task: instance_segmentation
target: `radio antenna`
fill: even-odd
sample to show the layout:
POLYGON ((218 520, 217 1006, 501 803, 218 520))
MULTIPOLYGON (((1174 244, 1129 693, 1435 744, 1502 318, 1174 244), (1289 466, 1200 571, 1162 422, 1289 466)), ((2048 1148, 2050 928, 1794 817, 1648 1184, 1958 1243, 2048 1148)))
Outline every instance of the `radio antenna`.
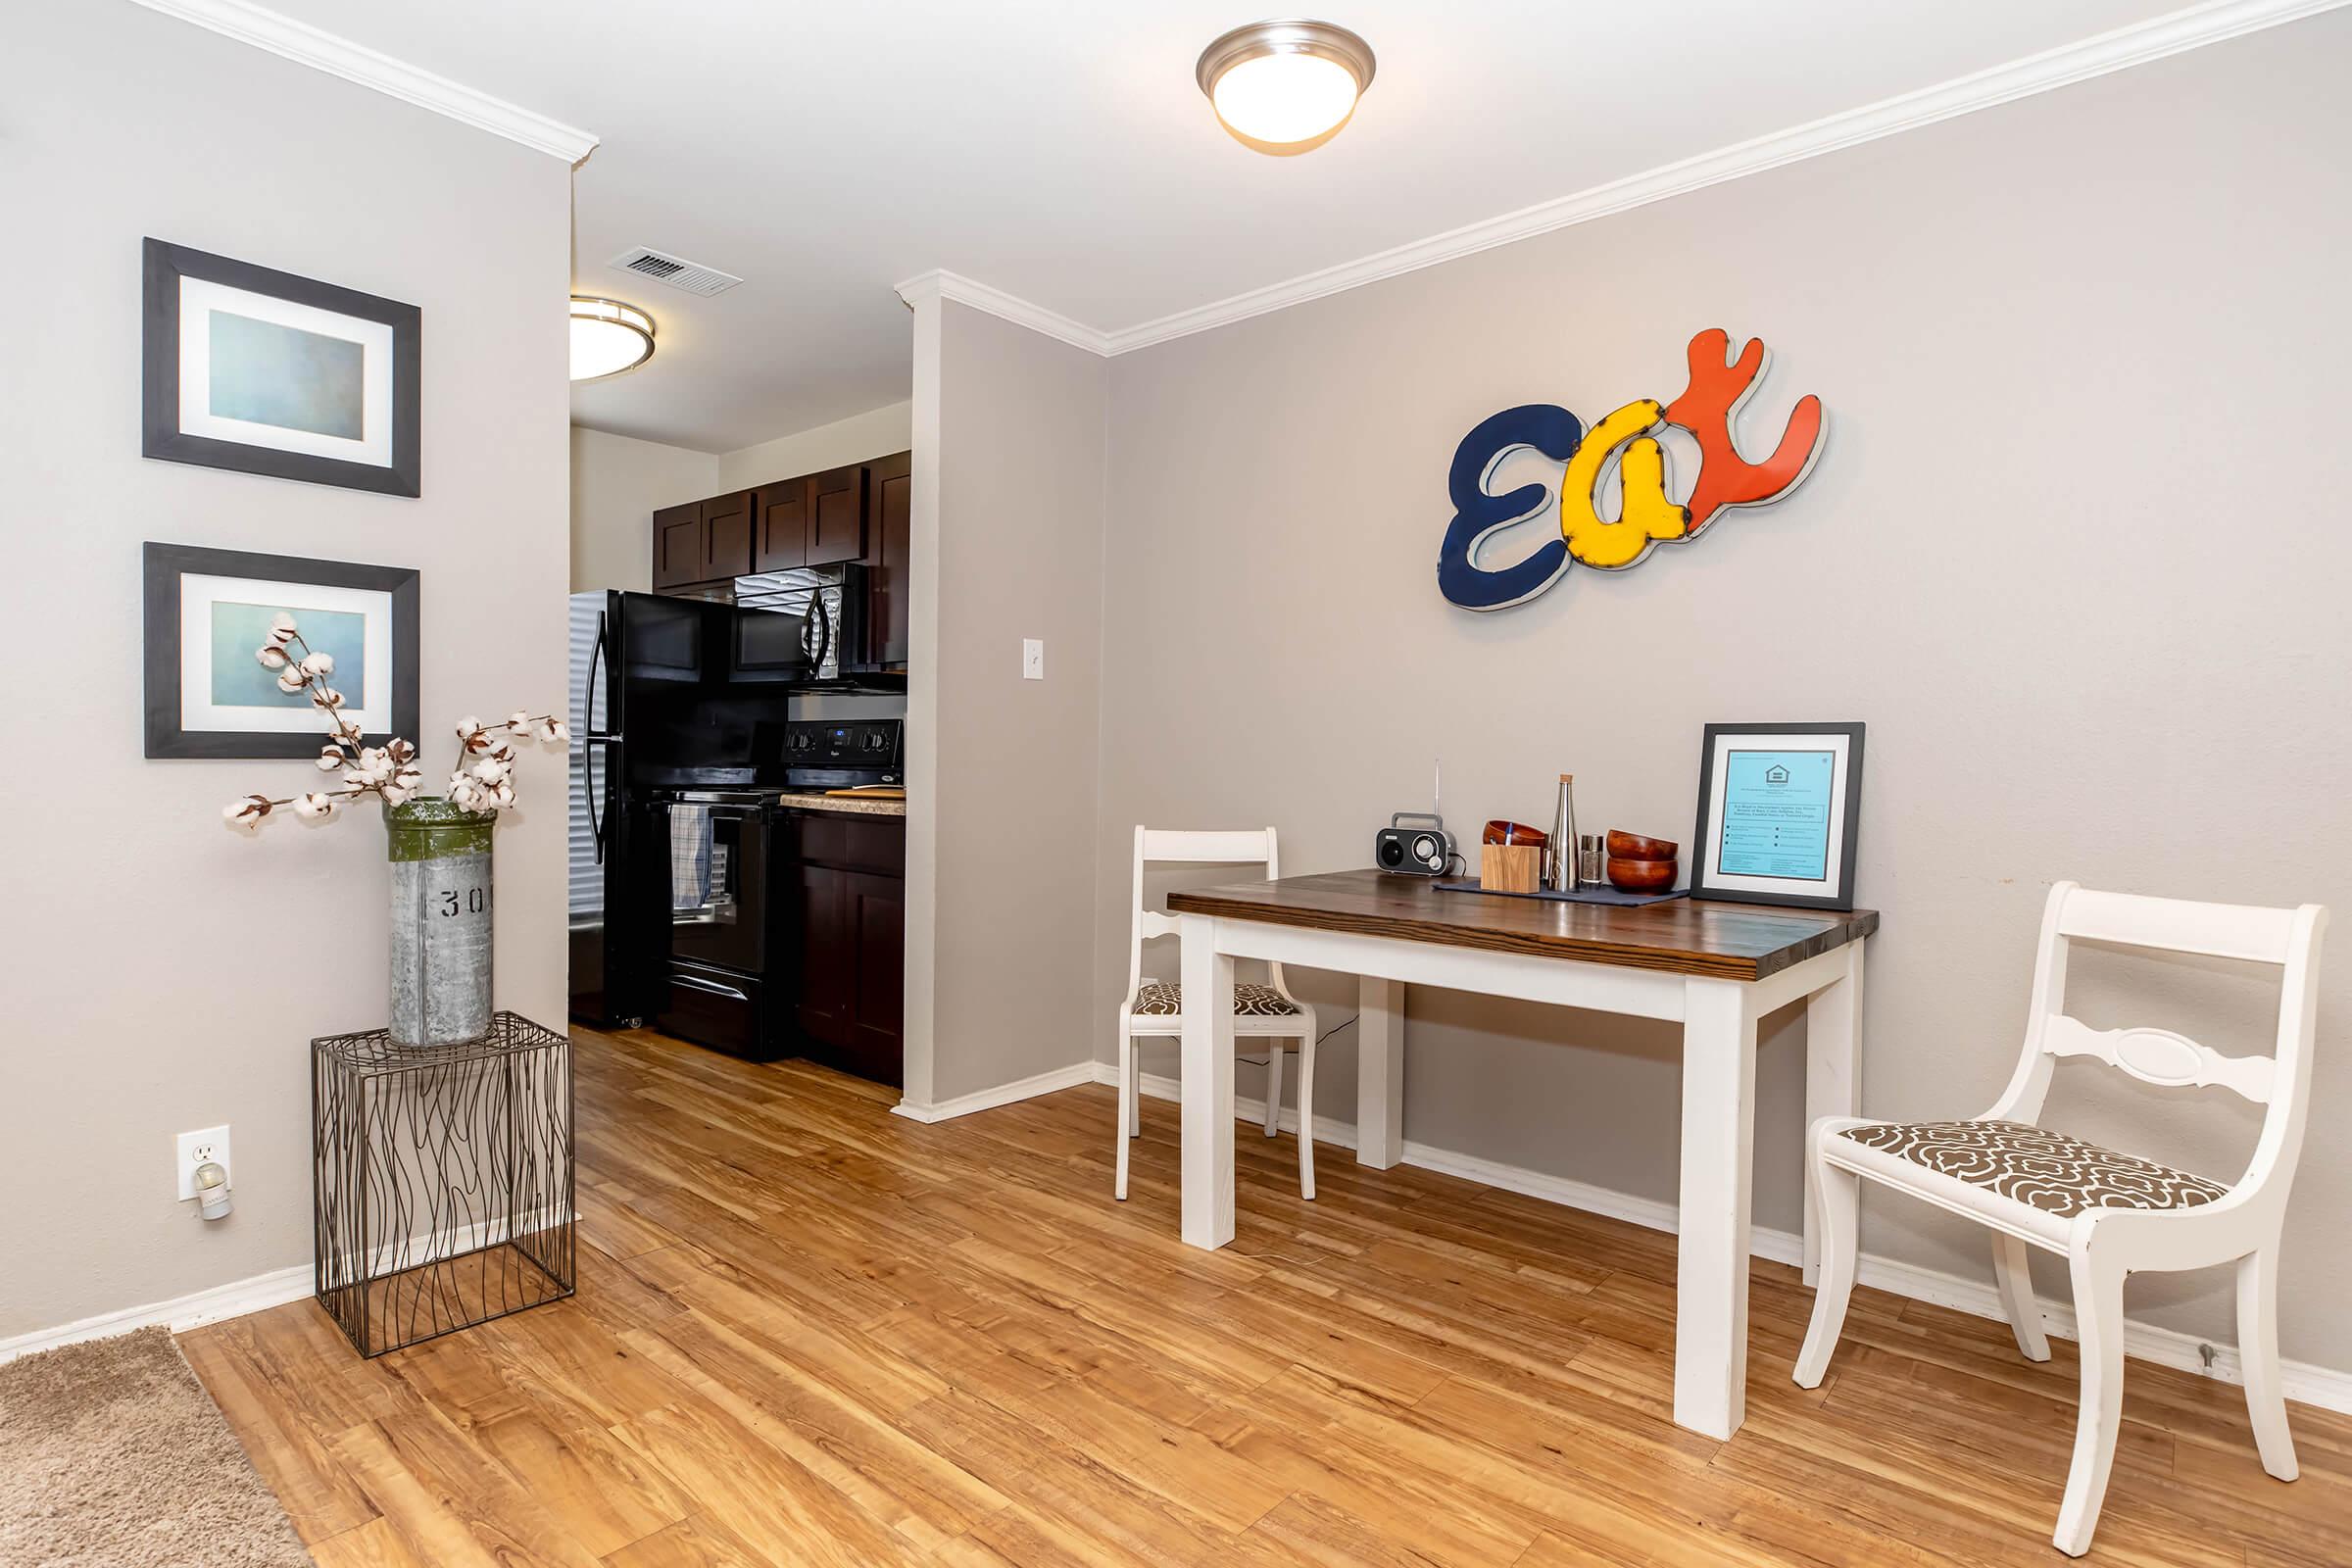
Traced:
POLYGON ((1433 758, 1433 814, 1442 817, 1442 758, 1433 758))

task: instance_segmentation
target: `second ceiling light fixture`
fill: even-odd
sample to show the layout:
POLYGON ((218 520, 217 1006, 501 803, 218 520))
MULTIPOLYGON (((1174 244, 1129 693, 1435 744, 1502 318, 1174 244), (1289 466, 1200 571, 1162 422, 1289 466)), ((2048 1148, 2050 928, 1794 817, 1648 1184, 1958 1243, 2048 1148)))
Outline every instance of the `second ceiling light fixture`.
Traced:
POLYGON ((1371 47, 1356 33, 1322 21, 1288 20, 1263 22, 1233 29, 1205 48, 1197 65, 1197 81, 1213 105, 1221 123, 1238 141, 1261 153, 1285 157, 1309 151, 1326 143, 1348 123, 1358 99, 1374 78, 1375 61, 1371 47))

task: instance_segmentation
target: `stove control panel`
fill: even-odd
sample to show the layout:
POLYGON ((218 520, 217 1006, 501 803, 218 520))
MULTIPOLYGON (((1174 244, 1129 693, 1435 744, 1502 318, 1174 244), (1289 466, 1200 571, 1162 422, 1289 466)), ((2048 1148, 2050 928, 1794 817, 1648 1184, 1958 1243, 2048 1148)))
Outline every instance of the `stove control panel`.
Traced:
POLYGON ((794 720, 787 727, 782 761, 792 774, 812 770, 852 770, 875 776, 852 782, 899 783, 903 779, 903 721, 898 719, 855 719, 847 720, 794 720))

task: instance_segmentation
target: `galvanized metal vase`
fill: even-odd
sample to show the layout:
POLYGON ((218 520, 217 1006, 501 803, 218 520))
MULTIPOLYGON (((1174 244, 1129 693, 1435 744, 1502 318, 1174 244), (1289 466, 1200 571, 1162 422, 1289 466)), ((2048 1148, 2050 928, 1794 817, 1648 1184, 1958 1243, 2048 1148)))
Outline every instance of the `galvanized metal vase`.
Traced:
POLYGON ((493 981, 492 909, 492 851, 496 814, 471 812, 438 797, 420 797, 386 810, 390 871, 390 1037, 403 1046, 451 1046, 481 1039, 491 1027, 493 981))

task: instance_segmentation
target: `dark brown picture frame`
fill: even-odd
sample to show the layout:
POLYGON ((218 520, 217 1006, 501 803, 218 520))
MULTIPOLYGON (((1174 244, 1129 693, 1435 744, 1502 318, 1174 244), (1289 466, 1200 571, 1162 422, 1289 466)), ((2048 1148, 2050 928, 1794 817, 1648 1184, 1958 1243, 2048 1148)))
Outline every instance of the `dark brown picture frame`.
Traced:
POLYGON ((148 237, 143 242, 143 457, 411 498, 420 495, 420 309, 414 306, 148 237), (186 433, 179 426, 180 366, 180 278, 199 278, 392 327, 391 464, 389 467, 186 433))
POLYGON ((1690 881, 1687 892, 1690 898, 1846 911, 1852 910, 1858 843, 1858 821, 1866 731, 1862 721, 1772 723, 1709 723, 1703 727, 1690 881), (1788 735, 1844 737, 1847 742, 1843 795, 1838 805, 1840 830, 1839 879, 1835 894, 1815 896, 1728 888, 1709 883, 1707 869, 1716 744, 1719 738, 1788 735))
POLYGON ((328 738, 323 718, 317 732, 188 731, 181 727, 182 627, 180 578, 187 573, 301 583, 389 593, 392 613, 391 730, 366 734, 364 744, 381 747, 395 734, 415 739, 418 733, 419 682, 419 572, 415 568, 382 566, 151 542, 143 544, 145 756, 150 759, 246 759, 316 758, 328 738))

